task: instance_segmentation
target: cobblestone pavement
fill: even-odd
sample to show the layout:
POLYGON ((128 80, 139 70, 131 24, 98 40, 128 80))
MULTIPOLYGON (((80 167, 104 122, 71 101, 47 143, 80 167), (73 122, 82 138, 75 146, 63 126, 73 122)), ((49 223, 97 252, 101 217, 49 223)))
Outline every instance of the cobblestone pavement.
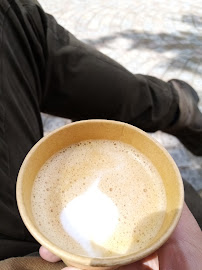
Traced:
MULTIPOLYGON (((165 80, 173 78, 177 78, 185 80, 193 86, 197 91, 201 99, 200 104, 200 109, 202 109, 202 14, 202 0, 179 0, 177 1, 153 0, 148 1, 120 0, 40 0, 39 1, 46 11, 54 15, 57 21, 80 39, 89 44, 94 46, 101 51, 122 64, 129 70, 134 73, 149 74, 165 80)), ((193 184, 197 190, 202 189, 202 158, 194 156, 190 153, 181 145, 177 139, 161 132, 157 132, 152 134, 170 153, 176 162, 180 170, 183 177, 193 184)), ((45 133, 68 122, 69 120, 43 115, 45 133)))

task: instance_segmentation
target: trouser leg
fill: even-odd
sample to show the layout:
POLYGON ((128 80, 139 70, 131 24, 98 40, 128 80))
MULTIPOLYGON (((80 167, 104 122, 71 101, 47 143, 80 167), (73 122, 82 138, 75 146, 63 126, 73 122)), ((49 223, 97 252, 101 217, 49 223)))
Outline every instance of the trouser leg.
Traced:
POLYGON ((47 32, 48 50, 49 58, 47 64, 47 74, 45 84, 45 90, 42 110, 48 113, 69 118, 75 120, 94 118, 99 118, 119 120, 135 125, 146 131, 155 131, 170 125, 175 120, 178 107, 178 98, 173 88, 170 84, 156 78, 150 76, 134 75, 117 63, 111 59, 78 40, 70 33, 61 28, 52 17, 47 16, 47 23, 48 27, 47 32))
POLYGON ((61 116, 68 117, 75 120, 93 118, 103 118, 119 120, 132 124, 146 131, 150 131, 163 130, 176 136, 185 146, 189 150, 196 155, 202 155, 202 115, 197 106, 198 98, 196 92, 189 85, 182 81, 172 80, 167 83, 154 77, 142 75, 134 75, 117 63, 109 58, 76 39, 73 35, 61 28, 52 17, 46 15, 47 23, 47 37, 48 51, 47 74, 45 84, 45 90, 42 110, 61 116))

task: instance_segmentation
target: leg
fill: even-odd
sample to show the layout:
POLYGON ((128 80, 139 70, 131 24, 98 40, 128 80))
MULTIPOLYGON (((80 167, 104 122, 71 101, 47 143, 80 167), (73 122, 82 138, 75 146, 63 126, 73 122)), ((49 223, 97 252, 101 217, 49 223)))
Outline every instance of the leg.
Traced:
POLYGON ((174 120, 176 116, 178 105, 178 97, 171 85, 153 77, 140 75, 134 75, 117 63, 111 59, 76 39, 73 35, 61 28, 52 17, 47 16, 47 22, 48 28, 47 33, 49 48, 49 55, 45 85, 45 91, 42 106, 42 111, 52 114, 69 118, 76 120, 94 118, 114 119, 133 124, 147 131, 155 131, 169 126, 174 120), (57 41, 57 46, 54 45, 57 41))
POLYGON ((129 72, 119 64, 83 43, 79 41, 73 36, 59 26, 53 18, 47 15, 47 39, 49 47, 48 55, 50 55, 47 66, 47 74, 45 84, 45 92, 42 109, 46 112, 74 119, 75 120, 93 118, 103 118, 119 120, 135 125, 146 131, 155 131, 159 129, 174 135, 195 155, 202 155, 202 115, 197 106, 198 101, 198 97, 195 91, 187 83, 177 80, 172 80, 166 83, 156 78, 150 76, 134 75, 129 72))

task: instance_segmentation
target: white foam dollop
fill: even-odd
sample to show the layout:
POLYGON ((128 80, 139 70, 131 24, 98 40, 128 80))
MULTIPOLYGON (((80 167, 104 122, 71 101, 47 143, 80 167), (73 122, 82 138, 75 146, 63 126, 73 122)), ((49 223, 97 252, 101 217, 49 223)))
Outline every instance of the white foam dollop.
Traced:
POLYGON ((118 224, 119 212, 117 207, 111 199, 98 188, 99 183, 102 177, 102 173, 100 173, 93 184, 89 187, 87 191, 70 201, 62 211, 60 216, 61 222, 65 231, 76 241, 77 241, 88 254, 90 256, 98 257, 101 256, 99 249, 93 249, 92 243, 97 245, 99 247, 103 247, 105 243, 114 232, 116 227, 118 224))

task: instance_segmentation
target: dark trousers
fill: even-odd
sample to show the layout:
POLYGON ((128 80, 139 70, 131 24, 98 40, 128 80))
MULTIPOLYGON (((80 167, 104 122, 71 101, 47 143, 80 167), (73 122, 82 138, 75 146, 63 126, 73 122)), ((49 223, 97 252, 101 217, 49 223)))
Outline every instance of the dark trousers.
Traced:
POLYGON ((146 131, 154 131, 168 127, 175 120, 178 109, 178 97, 170 84, 149 76, 134 75, 112 60, 102 54, 79 41, 70 33, 57 24, 53 17, 45 13, 37 2, 33 0, 0 0, 0 7, 0 259, 15 256, 21 256, 36 251, 39 246, 26 229, 19 215, 16 203, 15 189, 17 175, 21 164, 25 156, 30 149, 43 135, 43 130, 40 111, 69 118, 73 120, 99 118, 120 120, 137 126, 146 131))

